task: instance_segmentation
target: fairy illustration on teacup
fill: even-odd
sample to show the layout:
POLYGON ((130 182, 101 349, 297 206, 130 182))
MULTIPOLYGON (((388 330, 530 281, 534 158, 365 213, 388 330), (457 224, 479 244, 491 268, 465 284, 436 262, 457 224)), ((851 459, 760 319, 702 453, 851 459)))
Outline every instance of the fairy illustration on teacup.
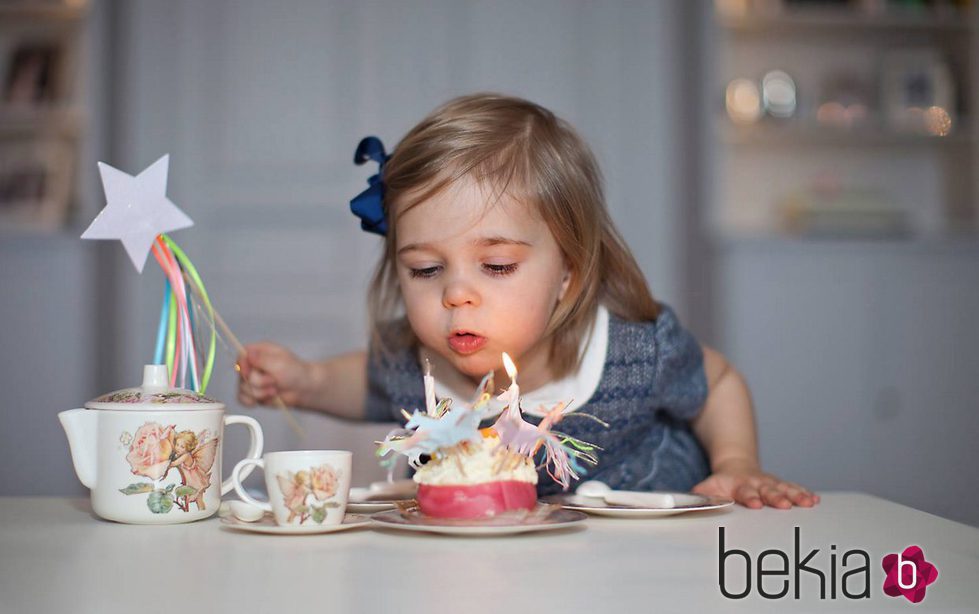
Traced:
POLYGON ((289 510, 288 523, 299 517, 299 524, 303 524, 310 519, 321 525, 326 518, 328 508, 340 507, 337 502, 327 501, 337 493, 340 478, 339 472, 327 464, 295 472, 289 471, 275 475, 282 494, 284 506, 289 510))

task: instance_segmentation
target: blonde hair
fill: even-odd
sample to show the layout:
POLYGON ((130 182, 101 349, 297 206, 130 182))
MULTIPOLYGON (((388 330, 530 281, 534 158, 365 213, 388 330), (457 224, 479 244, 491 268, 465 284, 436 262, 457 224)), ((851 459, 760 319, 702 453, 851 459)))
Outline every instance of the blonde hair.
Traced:
POLYGON ((544 334, 552 340, 550 359, 554 377, 563 377, 580 366, 580 340, 588 333, 599 301, 612 313, 629 321, 655 321, 660 309, 650 292, 637 263, 614 226, 605 206, 601 173, 590 149, 568 123, 537 104, 518 98, 483 92, 449 100, 416 125, 399 143, 384 167, 383 178, 385 185, 384 212, 389 221, 383 254, 372 279, 368 299, 373 347, 385 352, 417 342, 409 326, 380 332, 379 325, 394 320, 403 304, 396 271, 396 222, 391 211, 400 214, 430 198, 461 177, 469 177, 501 195, 535 206, 559 245, 571 274, 570 284, 555 309, 544 334))
POLYGON ((180 432, 175 436, 174 443, 183 442, 186 450, 191 451, 195 449, 198 444, 198 440, 197 435, 192 431, 186 430, 180 432))

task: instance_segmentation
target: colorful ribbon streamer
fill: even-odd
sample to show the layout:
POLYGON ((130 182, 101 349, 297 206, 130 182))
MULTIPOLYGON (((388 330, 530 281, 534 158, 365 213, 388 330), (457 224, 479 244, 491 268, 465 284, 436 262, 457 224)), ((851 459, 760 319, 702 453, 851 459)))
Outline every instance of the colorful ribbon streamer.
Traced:
POLYGON ((165 275, 164 293, 159 322, 154 359, 157 364, 166 361, 170 375, 170 385, 205 393, 212 374, 216 347, 216 332, 213 326, 209 326, 210 336, 206 354, 198 349, 192 298, 194 294, 188 286, 188 279, 197 286, 198 293, 203 299, 204 307, 213 318, 213 308, 196 268, 180 247, 165 234, 160 234, 152 247, 153 254, 165 275))

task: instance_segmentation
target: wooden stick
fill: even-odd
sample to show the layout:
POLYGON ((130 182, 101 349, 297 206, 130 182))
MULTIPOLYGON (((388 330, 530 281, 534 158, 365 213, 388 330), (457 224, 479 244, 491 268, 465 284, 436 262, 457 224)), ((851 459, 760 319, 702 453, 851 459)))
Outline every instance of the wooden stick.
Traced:
MULTIPOLYGON (((210 324, 220 329, 221 333, 232 345, 238 356, 246 354, 245 347, 233 333, 212 303, 204 298, 203 294, 196 283, 186 271, 182 271, 185 280, 198 300, 202 307, 202 311, 209 317, 214 316, 210 324), (210 303, 210 310, 206 308, 210 303)), ((305 433, 282 398, 276 393, 273 399, 274 405, 280 410, 292 429, 300 439, 305 439, 305 433)), ((245 382, 237 360, 234 367, 245 382)))

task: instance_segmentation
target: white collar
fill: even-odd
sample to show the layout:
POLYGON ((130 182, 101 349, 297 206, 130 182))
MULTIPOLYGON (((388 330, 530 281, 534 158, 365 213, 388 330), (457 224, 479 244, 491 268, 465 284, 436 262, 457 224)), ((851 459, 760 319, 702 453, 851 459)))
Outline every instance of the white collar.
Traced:
MULTIPOLYGON (((525 413, 539 417, 559 402, 569 402, 563 413, 568 413, 576 410, 589 401, 597 388, 601 378, 606 357, 608 342, 609 313, 603 305, 598 305, 592 332, 580 341, 583 352, 581 364, 577 372, 570 374, 559 380, 549 382, 536 390, 526 393, 521 392, 521 408, 525 413)), ((436 398, 451 398, 455 407, 460 403, 467 406, 471 401, 475 391, 467 397, 459 398, 433 374, 436 398)), ((490 400, 488 418, 497 415, 504 409, 504 403, 494 397, 490 400)))

